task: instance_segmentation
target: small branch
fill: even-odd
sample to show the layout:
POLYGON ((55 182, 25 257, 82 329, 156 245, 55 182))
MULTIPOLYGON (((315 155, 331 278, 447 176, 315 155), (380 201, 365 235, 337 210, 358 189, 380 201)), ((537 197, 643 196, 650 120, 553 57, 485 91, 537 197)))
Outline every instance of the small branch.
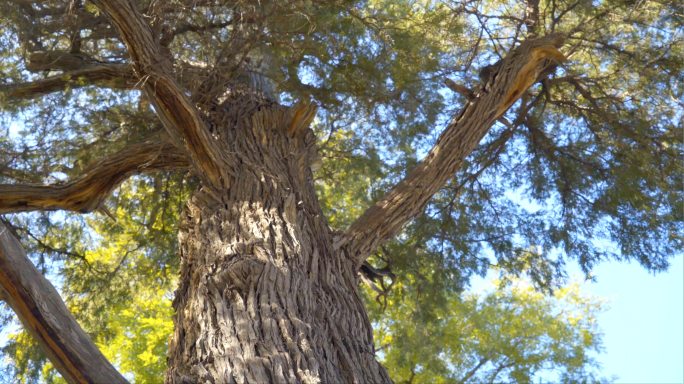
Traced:
MULTIPOLYGON (((474 100, 476 92, 465 86, 456 83, 452 80, 447 78, 444 81, 445 85, 453 91, 462 95, 469 101, 474 100)), ((514 128, 512 125, 505 117, 501 117, 497 120, 503 124, 510 129, 514 128)))
MULTIPOLYGON (((231 19, 226 21, 218 23, 212 23, 203 25, 199 25, 185 24, 174 28, 170 30, 163 34, 160 40, 160 44, 163 46, 168 46, 173 41, 176 36, 184 34, 188 32, 203 32, 218 29, 224 28, 228 26, 233 24, 233 20, 231 19)), ((242 24, 245 22, 241 20, 242 24)))
POLYGON ((187 169, 190 165, 186 156, 172 144, 159 141, 136 144, 126 148, 90 166, 86 173, 72 181, 59 185, 14 185, 10 184, 0 185, 0 214, 41 210, 66 210, 87 213, 96 210, 115 188, 122 182, 132 175, 162 170, 187 169))
POLYGON ((456 382, 459 384, 463 384, 467 382, 476 372, 492 358, 494 354, 494 350, 490 350, 490 351, 486 357, 481 358, 477 365, 472 369, 466 373, 464 377, 460 380, 456 382))
POLYGON ((380 269, 376 269, 367 261, 365 261, 359 270, 358 273, 363 282, 377 293, 375 298, 379 305, 383 305, 385 310, 387 306, 387 295, 390 293, 393 286, 396 282, 396 275, 392 272, 390 263, 388 258, 386 266, 380 269), (391 279, 391 283, 386 287, 384 283, 384 277, 388 277, 391 279), (380 283, 380 287, 376 286, 376 282, 380 283), (382 297, 383 302, 379 301, 382 297))
POLYGON ((49 281, 43 277, 28 258, 21 244, 10 233, 7 227, 0 220, 0 300, 4 300, 18 316, 24 327, 41 347, 60 374, 68 383, 107 383, 118 384, 128 383, 124 378, 103 355, 72 316, 58 293, 49 281))
POLYGON ((504 369, 513 367, 515 365, 515 361, 512 362, 508 364, 502 364, 497 367, 496 371, 495 371, 490 379, 488 384, 494 384, 497 376, 501 373, 504 369))
POLYGON ((412 384, 414 379, 416 375, 415 369, 412 366, 411 371, 411 375, 409 379, 404 382, 404 384, 412 384))
POLYGON ((452 80, 446 77, 444 80, 445 85, 455 92, 460 94, 465 97, 469 101, 475 98, 475 92, 469 88, 465 86, 456 83, 452 80))

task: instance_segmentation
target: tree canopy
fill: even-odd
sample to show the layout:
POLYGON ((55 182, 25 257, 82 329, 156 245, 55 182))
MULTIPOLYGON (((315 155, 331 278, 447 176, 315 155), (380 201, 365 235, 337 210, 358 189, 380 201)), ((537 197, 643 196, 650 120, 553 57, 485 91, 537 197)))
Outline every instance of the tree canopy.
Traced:
POLYGON ((602 352, 601 334, 595 316, 604 309, 605 301, 583 294, 578 283, 559 289, 550 297, 535 291, 530 285, 517 280, 514 285, 507 288, 503 284, 488 292, 449 297, 446 306, 437 311, 435 318, 428 322, 423 321, 408 297, 403 297, 395 303, 389 303, 387 313, 380 314, 376 331, 376 341, 382 349, 383 363, 389 370, 392 378, 399 383, 483 383, 506 382, 529 383, 538 381, 572 383, 610 382, 610 379, 598 376, 598 365, 592 353, 602 352))
MULTIPOLYGON (((149 22, 162 49, 158 65, 168 66, 187 97, 199 105, 225 90, 226 84, 263 84, 259 87, 267 96, 288 105, 311 99, 321 106, 312 124, 323 164, 315 174, 318 196, 331 227, 345 231, 423 158, 454 113, 464 105, 507 53, 527 39, 554 34, 563 35, 566 62, 550 65, 496 123, 459 170, 425 207, 425 212, 403 228, 397 237, 379 247, 360 271, 369 288, 367 303, 377 302, 388 311, 371 310, 377 325, 390 324, 408 305, 416 314, 412 321, 436 334, 458 320, 451 311, 464 311, 492 319, 483 312, 504 310, 499 305, 533 293, 514 291, 489 295, 483 304, 471 297, 458 298, 472 277, 496 268, 505 280, 526 275, 541 290, 565 292, 567 263, 578 263, 588 278, 597 262, 634 260, 653 273, 667 270, 669 258, 682 249, 683 186, 684 36, 682 3, 675 0, 636 2, 629 0, 432 1, 428 0, 328 1, 173 0, 133 2, 149 22)), ((8 0, 0 3, 0 119, 0 184, 0 214, 21 239, 34 263, 60 288, 69 308, 96 343, 138 382, 152 382, 161 374, 172 312, 169 304, 178 279, 177 224, 184 205, 200 181, 185 156, 172 146, 157 144, 168 136, 155 112, 160 110, 140 88, 146 80, 135 77, 134 62, 115 27, 96 5, 79 1, 8 0), (143 170, 135 164, 106 184, 101 172, 112 167, 100 159, 122 162, 140 154, 148 142, 157 147, 143 170), (46 184, 54 189, 37 189, 31 204, 13 203, 11 185, 46 184), (81 192, 93 199, 73 199, 81 192)), ((22 378, 51 378, 44 356, 19 335, 5 349, 22 378)), ((490 352, 460 343, 466 352, 460 359, 482 359, 490 352)), ((396 379, 409 380, 411 366, 396 363, 396 379)), ((385 356, 387 362, 403 360, 400 347, 391 346, 385 356)), ((443 345, 424 345, 448 354, 443 345)), ((409 332, 400 324, 392 332, 409 332)), ((4 307, 3 325, 10 320, 4 307)))

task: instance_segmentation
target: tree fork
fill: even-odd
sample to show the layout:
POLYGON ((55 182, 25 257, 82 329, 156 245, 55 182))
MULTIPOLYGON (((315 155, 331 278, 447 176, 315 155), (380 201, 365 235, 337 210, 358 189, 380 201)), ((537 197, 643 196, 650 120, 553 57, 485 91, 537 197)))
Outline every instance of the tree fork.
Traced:
POLYGON ((151 30, 133 4, 123 0, 97 0, 98 7, 110 18, 128 47, 137 76, 142 80, 159 116, 178 148, 184 148, 203 182, 188 204, 179 224, 181 275, 173 306, 176 311, 174 336, 170 340, 166 384, 206 382, 387 383, 392 381, 375 356, 372 328, 358 290, 357 272, 365 259, 385 240, 397 233, 406 222, 421 213, 429 200, 457 170, 494 123, 536 79, 549 61, 565 59, 557 50, 563 41, 558 35, 527 41, 509 54, 447 128, 426 158, 397 186, 359 218, 343 237, 329 229, 316 197, 310 166, 315 156, 315 136, 307 127, 315 113, 315 105, 303 102, 291 109, 236 91, 229 100, 201 111, 180 90, 151 30))
POLYGON ((176 311, 174 335, 169 343, 168 367, 164 377, 167 384, 207 382, 222 383, 390 383, 391 379, 376 359, 371 325, 358 290, 357 272, 352 261, 342 248, 336 247, 336 233, 329 228, 317 201, 310 164, 316 156, 315 136, 308 126, 316 110, 315 104, 302 101, 290 109, 264 100, 249 103, 237 98, 211 111, 210 118, 217 123, 212 125, 227 151, 241 153, 242 166, 232 175, 226 175, 230 188, 220 193, 200 188, 189 201, 179 224, 179 240, 181 275, 173 306, 176 311))

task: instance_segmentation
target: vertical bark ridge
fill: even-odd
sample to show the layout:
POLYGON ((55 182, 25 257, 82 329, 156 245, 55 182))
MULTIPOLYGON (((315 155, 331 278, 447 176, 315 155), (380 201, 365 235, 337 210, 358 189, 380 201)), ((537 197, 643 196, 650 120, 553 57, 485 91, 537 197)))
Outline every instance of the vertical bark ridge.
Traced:
POLYGON ((305 126, 290 132, 296 114, 286 108, 257 98, 245 98, 237 89, 229 100, 206 111, 211 133, 242 161, 222 196, 198 190, 189 202, 182 216, 179 231, 181 275, 174 306, 177 312, 175 332, 170 342, 166 383, 391 383, 385 369, 376 361, 371 325, 360 295, 353 261, 333 245, 334 235, 319 209, 309 165, 316 154, 314 133, 305 126))

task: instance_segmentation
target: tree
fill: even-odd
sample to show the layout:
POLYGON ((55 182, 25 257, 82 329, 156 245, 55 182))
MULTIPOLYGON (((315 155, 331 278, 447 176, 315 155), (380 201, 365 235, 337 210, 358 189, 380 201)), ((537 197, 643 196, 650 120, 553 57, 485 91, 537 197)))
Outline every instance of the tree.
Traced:
MULTIPOLYGON (((414 284, 427 320, 475 273, 484 273, 493 264, 509 274, 527 273, 537 285, 550 290, 562 281, 566 259, 576 259, 589 277, 592 266, 604 259, 636 260, 653 272, 667 269, 668 260, 682 244, 682 169, 676 160, 682 153, 682 28, 679 3, 529 1, 524 3, 367 1, 316 2, 188 1, 157 2, 106 0, 93 3, 13 0, 2 4, 4 117, 23 121, 24 138, 2 141, 0 213, 61 210, 74 213, 13 216, 9 226, 20 235, 40 268, 62 274, 68 307, 96 339, 114 341, 107 310, 144 302, 146 293, 170 291, 180 271, 173 307, 176 313, 165 382, 311 382, 389 382, 389 376, 375 358, 372 329, 357 283, 358 272, 384 295, 383 284, 391 274, 414 284), (436 140, 438 122, 458 104, 462 106, 436 140), (177 218, 178 249, 173 244, 174 229, 166 225, 177 218), (618 250, 602 246, 597 240, 611 240, 618 250), (446 81, 455 94, 445 96, 442 82, 446 81), (535 204, 523 205, 514 192, 535 204), (77 216, 97 210, 102 216, 77 216)), ((20 313, 22 300, 7 277, 0 279, 8 302, 20 313)))
POLYGON ((445 308, 438 312, 436 320, 425 323, 409 299, 388 306, 389 314, 381 319, 375 333, 383 355, 383 365, 388 368, 391 377, 398 383, 479 383, 510 382, 531 383, 542 377, 559 382, 608 382, 608 379, 597 377, 595 370, 597 364, 591 355, 592 351, 601 352, 601 336, 595 316, 604 309, 605 301, 582 293, 580 285, 575 283, 557 290, 550 297, 534 290, 531 285, 523 281, 518 281, 512 286, 499 285, 495 290, 481 294, 473 293, 463 296, 451 295, 445 308))

